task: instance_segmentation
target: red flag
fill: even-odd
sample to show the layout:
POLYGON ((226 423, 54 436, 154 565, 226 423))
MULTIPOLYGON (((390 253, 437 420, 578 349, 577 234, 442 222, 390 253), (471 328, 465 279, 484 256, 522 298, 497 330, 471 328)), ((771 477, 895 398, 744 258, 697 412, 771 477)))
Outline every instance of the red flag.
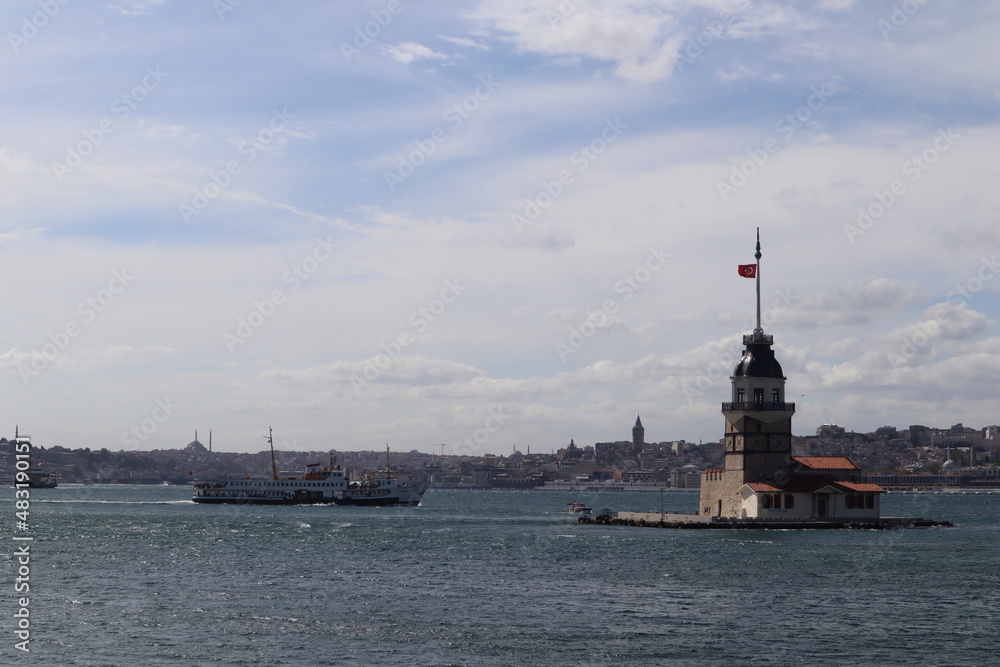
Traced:
POLYGON ((755 278, 756 276, 757 264, 750 264, 746 265, 738 265, 738 272, 740 276, 748 278, 755 278))

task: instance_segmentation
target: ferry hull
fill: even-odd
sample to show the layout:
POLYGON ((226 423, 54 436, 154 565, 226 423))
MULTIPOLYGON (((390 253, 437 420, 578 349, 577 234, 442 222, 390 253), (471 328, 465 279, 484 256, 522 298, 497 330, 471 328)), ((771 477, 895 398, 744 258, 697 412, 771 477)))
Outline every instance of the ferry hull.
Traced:
POLYGON ((398 498, 347 498, 345 499, 339 499, 334 501, 336 505, 351 506, 418 506, 421 500, 405 500, 398 498))
POLYGON ((346 506, 419 506, 420 500, 405 500, 397 498, 352 498, 320 499, 250 498, 220 497, 205 497, 195 496, 191 499, 197 503, 212 504, 274 505, 295 505, 316 504, 346 506))
POLYGON ((211 504, 241 504, 264 505, 285 505, 300 504, 293 501, 278 499, 257 499, 233 498, 198 497, 196 496, 191 499, 196 503, 211 504))
POLYGON ((198 490, 191 499, 196 503, 209 504, 278 505, 302 505, 313 504, 349 506, 419 506, 425 487, 405 488, 384 488, 353 489, 332 493, 312 492, 302 490, 281 492, 217 488, 198 490))

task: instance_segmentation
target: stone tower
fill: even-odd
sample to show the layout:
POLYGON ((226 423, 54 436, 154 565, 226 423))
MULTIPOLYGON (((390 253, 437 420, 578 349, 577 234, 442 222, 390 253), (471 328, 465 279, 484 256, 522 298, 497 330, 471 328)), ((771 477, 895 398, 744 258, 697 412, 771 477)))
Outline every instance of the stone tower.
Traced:
POLYGON ((635 424, 632 429, 632 433, 633 455, 637 457, 641 455, 645 445, 644 438, 644 428, 638 415, 635 424))
POLYGON ((732 391, 731 401, 721 404, 726 426, 725 439, 725 471, 740 471, 741 482, 786 482, 791 467, 791 419, 794 412, 794 404, 785 402, 785 377, 771 347, 773 338, 756 329, 753 334, 744 336, 744 352, 731 377, 732 391))
POLYGON ((701 493, 700 512, 715 516, 738 517, 742 502, 737 489, 749 482, 772 482, 782 485, 788 481, 792 470, 791 445, 791 419, 796 406, 785 401, 785 377, 772 349, 773 337, 764 333, 760 324, 760 285, 759 262, 761 255, 758 235, 756 257, 758 264, 753 266, 753 274, 757 282, 757 326, 752 333, 743 337, 744 351, 731 376, 731 400, 721 405, 725 421, 725 469, 703 472, 701 493))

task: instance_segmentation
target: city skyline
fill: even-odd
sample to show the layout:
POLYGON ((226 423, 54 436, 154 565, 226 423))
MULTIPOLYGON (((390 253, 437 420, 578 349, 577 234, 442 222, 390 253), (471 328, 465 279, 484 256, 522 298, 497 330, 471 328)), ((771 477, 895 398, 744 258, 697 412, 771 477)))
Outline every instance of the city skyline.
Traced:
POLYGON ((884 425, 987 426, 1000 422, 993 396, 999 361, 1000 205, 991 170, 999 140, 1000 53, 990 46, 1000 9, 987 2, 877 5, 837 0, 806 6, 739 0, 592 2, 463 1, 426 5, 392 0, 339 8, 312 1, 288 8, 231 1, 127 0, 98 6, 24 1, 0 9, 4 69, 0 249, 10 285, 1 297, 2 436, 12 437, 16 425, 40 446, 168 449, 212 428, 216 451, 258 451, 268 426, 288 448, 313 451, 394 449, 479 454, 624 440, 638 412, 650 440, 718 441, 731 373, 754 322, 754 285, 736 270, 754 261, 755 228, 761 227, 762 322, 782 363, 799 436, 827 422, 865 433, 884 425))

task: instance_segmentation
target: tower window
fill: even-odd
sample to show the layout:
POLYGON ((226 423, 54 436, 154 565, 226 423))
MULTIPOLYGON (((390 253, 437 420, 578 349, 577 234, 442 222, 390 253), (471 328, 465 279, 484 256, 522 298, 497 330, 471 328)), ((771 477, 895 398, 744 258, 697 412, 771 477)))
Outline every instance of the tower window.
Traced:
POLYGON ((736 399, 738 403, 742 403, 745 402, 745 389, 741 388, 737 388, 737 395, 736 399))
POLYGON ((772 400, 774 403, 778 403, 780 399, 779 398, 780 393, 778 389, 773 389, 772 394, 772 400))
POLYGON ((753 400, 754 398, 754 403, 759 404, 763 403, 763 388, 756 388, 752 391, 754 392, 753 400))

